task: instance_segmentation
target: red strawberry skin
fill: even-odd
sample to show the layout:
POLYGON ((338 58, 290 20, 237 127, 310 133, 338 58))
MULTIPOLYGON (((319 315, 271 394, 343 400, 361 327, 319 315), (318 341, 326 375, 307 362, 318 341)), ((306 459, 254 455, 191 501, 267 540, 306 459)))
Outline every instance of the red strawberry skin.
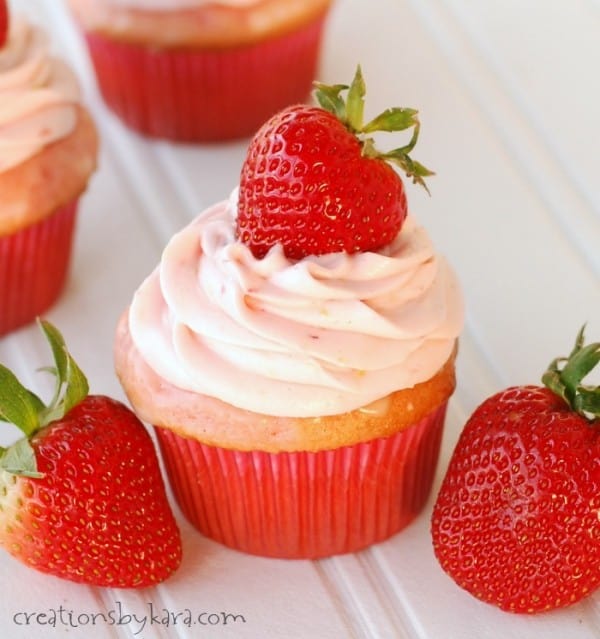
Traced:
POLYGON ((488 399, 476 410, 464 428, 452 457, 433 510, 432 531, 434 551, 442 567, 462 587, 478 598, 512 612, 532 613, 573 604, 600 586, 600 422, 590 421, 572 411, 562 399, 546 388, 526 386, 510 388, 488 399))
POLYGON ((299 105, 288 108, 272 117, 258 132, 252 141, 241 172, 237 224, 237 238, 250 247, 255 257, 262 258, 273 245, 281 243, 288 259, 300 259, 306 256, 343 251, 351 253, 378 249, 392 241, 399 231, 407 213, 407 202, 402 181, 392 167, 382 159, 362 157, 360 141, 332 113, 317 107, 299 105))
POLYGON ((8 11, 7 4, 6 0, 0 0, 0 48, 4 46, 8 35, 8 11))
POLYGON ((0 471, 0 543, 15 557, 38 570, 78 582, 111 587, 146 587, 164 580, 179 566, 181 559, 180 534, 168 503, 153 444, 143 425, 126 406, 108 397, 89 395, 65 416, 43 427, 31 440, 41 478, 29 478, 0 471))

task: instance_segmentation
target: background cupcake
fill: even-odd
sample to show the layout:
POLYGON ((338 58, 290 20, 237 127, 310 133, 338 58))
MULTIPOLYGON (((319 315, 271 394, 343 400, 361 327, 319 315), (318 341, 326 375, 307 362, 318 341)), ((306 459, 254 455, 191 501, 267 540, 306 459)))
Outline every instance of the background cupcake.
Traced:
POLYGON ((0 336, 28 322, 47 309, 63 290, 70 260, 78 200, 96 166, 97 138, 95 127, 88 113, 81 103, 77 80, 67 65, 49 53, 47 37, 40 29, 16 15, 9 23, 9 30, 0 50, 0 336))
MULTIPOLYGON (((362 127, 364 84, 359 70, 348 92, 347 106, 339 95, 344 86, 320 87, 317 96, 334 110, 305 106, 288 107, 268 121, 253 138, 242 170, 239 189, 228 200, 211 207, 169 241, 157 269, 141 284, 118 327, 115 345, 116 371, 131 403, 141 417, 155 427, 174 492, 185 515, 202 533, 231 547, 259 555, 312 558, 355 551, 386 538, 405 527, 425 505, 435 471, 448 399, 453 391, 456 347, 463 320, 462 294, 451 267, 434 249, 426 232, 408 212, 403 185, 397 173, 377 155, 371 139, 359 141, 354 132, 414 128, 411 147, 415 145, 419 126, 414 109, 392 109, 362 127), (371 157, 361 154, 363 142, 371 157)), ((415 181, 430 172, 410 158, 404 146, 393 154, 398 163, 409 165, 415 181)))
POLYGON ((315 75, 324 22, 332 0, 68 0, 72 10, 84 33, 102 94, 107 104, 126 124, 144 134, 184 141, 220 140, 250 135, 271 115, 288 104, 306 99, 315 75))

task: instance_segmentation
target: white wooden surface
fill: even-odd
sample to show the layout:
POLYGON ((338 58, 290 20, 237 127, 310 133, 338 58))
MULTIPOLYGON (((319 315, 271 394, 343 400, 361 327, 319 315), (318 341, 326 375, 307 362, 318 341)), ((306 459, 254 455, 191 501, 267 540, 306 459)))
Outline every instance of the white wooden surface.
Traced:
MULTIPOLYGON (((600 216, 598 195, 600 84, 600 3, 591 0, 338 0, 328 25, 319 79, 328 82, 348 82, 358 61, 362 64, 368 87, 367 116, 394 104, 420 108, 423 133, 415 157, 436 170, 431 197, 409 185, 410 209, 427 226, 439 250, 451 259, 463 282, 468 308, 458 367, 459 384, 451 403, 435 492, 463 422, 480 401, 503 386, 536 381, 551 358, 567 352, 579 326, 587 320, 589 339, 600 339, 600 216)), ((201 537, 178 515, 184 539, 184 565, 166 585, 140 592, 87 588, 33 572, 0 553, 0 636, 6 639, 76 638, 353 639, 534 639, 590 639, 600 637, 600 592, 573 608, 536 617, 513 616, 479 602, 457 588, 439 568, 432 553, 428 528, 433 495, 423 515, 401 534, 362 553, 314 562, 268 560, 235 553, 201 537), (172 616, 188 610, 196 619, 193 624, 172 616)), ((237 180, 247 142, 208 146, 180 146, 145 140, 125 129, 101 103, 81 40, 62 2, 55 0, 11 0, 13 10, 26 12, 50 30, 55 50, 74 64, 103 139, 100 166, 83 201, 72 274, 64 297, 46 316, 61 328, 96 392, 124 398, 112 370, 111 344, 115 321, 143 277, 153 268, 168 237, 209 204, 226 197, 237 180)), ((38 390, 42 379, 32 370, 48 362, 48 352, 35 327, 27 327, 0 340, 0 360, 38 390)), ((1 426, 2 441, 14 436, 8 427, 1 426)))

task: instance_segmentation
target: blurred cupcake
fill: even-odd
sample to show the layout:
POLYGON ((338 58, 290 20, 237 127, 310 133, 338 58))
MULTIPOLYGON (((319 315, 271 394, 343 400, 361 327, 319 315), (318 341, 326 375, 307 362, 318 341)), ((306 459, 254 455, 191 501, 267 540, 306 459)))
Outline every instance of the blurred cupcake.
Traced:
POLYGON ((146 135, 181 141, 215 141, 250 135, 273 113, 289 104, 302 101, 306 98, 315 75, 325 19, 332 0, 69 0, 72 11, 85 36, 101 92, 107 105, 130 127, 146 135))
POLYGON ((97 148, 96 129, 88 113, 81 103, 77 79, 65 63, 49 54, 47 37, 41 29, 16 16, 10 23, 6 39, 0 51, 0 336, 32 320, 51 306, 63 290, 69 267, 78 200, 96 166, 97 148))
MULTIPOLYGON (((137 415, 154 425, 173 491, 185 515, 204 534, 231 547, 254 554, 290 558, 312 558, 360 550, 401 530, 419 513, 427 500, 436 468, 447 403, 455 385, 455 354, 463 320, 462 297, 457 279, 447 261, 435 252, 427 233, 408 212, 402 179, 377 153, 372 139, 361 140, 363 77, 358 71, 345 104, 339 94, 345 85, 319 86, 318 99, 334 111, 299 104, 285 109, 262 126, 250 144, 239 183, 229 199, 207 209, 168 242, 159 265, 139 287, 118 325, 115 342, 116 372, 137 415)), ((389 153, 418 181, 430 172, 407 155, 417 141, 419 125, 414 109, 390 109, 364 127, 368 131, 415 128, 410 145, 389 153)))

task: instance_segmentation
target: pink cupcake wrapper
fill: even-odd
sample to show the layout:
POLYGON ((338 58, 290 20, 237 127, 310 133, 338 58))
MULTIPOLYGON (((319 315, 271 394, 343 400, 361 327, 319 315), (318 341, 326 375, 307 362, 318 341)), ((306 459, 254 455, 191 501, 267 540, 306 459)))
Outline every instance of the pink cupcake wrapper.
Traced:
POLYGON ((294 32, 252 45, 226 49, 160 49, 115 41, 93 32, 84 33, 102 95, 107 105, 130 127, 147 135, 183 141, 202 141, 219 140, 250 135, 273 114, 287 105, 303 101, 307 98, 315 75, 324 17, 294 32))
POLYGON ((332 450, 313 452, 267 453, 259 451, 243 452, 214 447, 177 435, 170 429, 156 428, 157 437, 174 494, 184 514, 203 534, 234 549, 258 555, 287 558, 314 558, 356 551, 389 537, 410 523, 423 507, 429 495, 438 459, 446 408, 446 403, 413 426, 392 436, 332 450))
POLYGON ((7 236, 0 236, 0 335, 5 334, 33 320, 38 315, 47 310, 56 300, 64 288, 72 250, 72 245, 77 209, 77 201, 75 200, 38 222, 7 236))

